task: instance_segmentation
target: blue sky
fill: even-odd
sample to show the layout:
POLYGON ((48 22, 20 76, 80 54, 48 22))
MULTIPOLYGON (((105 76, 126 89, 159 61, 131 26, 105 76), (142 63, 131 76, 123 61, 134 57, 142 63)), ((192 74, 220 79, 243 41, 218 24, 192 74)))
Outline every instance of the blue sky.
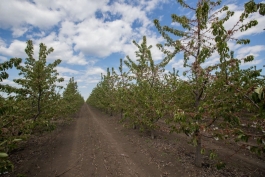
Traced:
MULTIPOLYGON (((60 58, 62 62, 57 69, 61 76, 65 78, 64 86, 67 83, 70 77, 74 77, 77 82, 81 93, 86 100, 92 90, 100 80, 100 74, 105 72, 107 67, 114 67, 118 69, 120 58, 124 58, 128 55, 135 60, 134 53, 136 48, 132 43, 132 39, 140 43, 143 35, 147 36, 147 41, 149 45, 153 45, 152 51, 153 57, 157 63, 163 58, 162 53, 154 46, 158 43, 163 43, 163 39, 158 33, 153 24, 153 19, 160 19, 162 25, 171 25, 178 28, 179 24, 172 24, 170 15, 173 13, 180 15, 187 15, 191 17, 193 14, 179 6, 175 0, 85 0, 10 0, 0 1, 0 62, 5 61, 13 57, 27 58, 24 50, 28 39, 34 40, 35 48, 35 53, 38 54, 38 47, 39 43, 43 42, 49 47, 53 47, 55 51, 48 57, 48 63, 60 58)), ((238 33, 235 37, 251 38, 251 44, 246 46, 238 46, 231 42, 229 44, 230 48, 235 51, 236 57, 241 58, 252 53, 255 57, 255 61, 247 65, 256 64, 260 69, 265 63, 265 23, 265 17, 258 14, 253 14, 250 18, 257 19, 260 24, 246 33, 238 33)), ((222 3, 228 5, 231 10, 235 11, 235 15, 224 25, 230 29, 237 20, 239 15, 242 11, 245 1, 239 0, 227 0, 222 3)), ((172 66, 181 71, 183 70, 183 55, 178 55, 167 65, 166 70, 172 70, 172 66)), ((15 85, 12 80, 19 77, 17 71, 13 69, 9 71, 10 77, 3 82, 7 84, 15 85)), ((218 56, 214 55, 209 59, 207 64, 212 64, 218 62, 218 56)), ((191 6, 195 6, 197 0, 186 0, 191 6)))

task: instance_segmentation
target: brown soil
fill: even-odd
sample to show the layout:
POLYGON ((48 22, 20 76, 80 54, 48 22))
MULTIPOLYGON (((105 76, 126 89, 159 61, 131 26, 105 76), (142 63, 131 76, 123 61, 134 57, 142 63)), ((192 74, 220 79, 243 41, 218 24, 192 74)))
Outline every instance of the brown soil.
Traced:
MULTIPOLYGON (((195 167, 193 163, 194 155, 194 148, 186 142, 186 138, 182 135, 170 134, 166 131, 156 131, 156 139, 152 140, 147 133, 142 133, 136 130, 126 128, 118 122, 118 116, 109 116, 101 112, 96 109, 84 104, 77 118, 69 125, 65 125, 59 126, 56 130, 51 133, 47 133, 37 137, 33 137, 11 155, 11 159, 15 166, 14 172, 4 176, 16 176, 19 174, 31 177, 35 176, 42 177, 67 176, 76 177, 80 176, 88 177, 92 176, 103 177, 116 177, 120 176, 125 177, 135 176, 144 177, 153 177, 170 176, 174 177, 181 176, 255 176, 265 176, 265 165, 264 158, 255 156, 243 151, 241 151, 228 160, 229 163, 225 169, 218 170, 212 166, 212 162, 204 158, 205 164, 202 168, 195 167)), ((220 145, 210 143, 206 141, 204 141, 217 149, 220 155, 225 160, 237 149, 228 145, 220 145)))

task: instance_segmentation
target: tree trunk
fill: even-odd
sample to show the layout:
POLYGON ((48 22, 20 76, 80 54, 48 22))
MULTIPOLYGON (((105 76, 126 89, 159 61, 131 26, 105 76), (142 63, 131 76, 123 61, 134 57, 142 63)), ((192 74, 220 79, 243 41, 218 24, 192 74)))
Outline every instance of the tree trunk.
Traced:
POLYGON ((202 166, 202 161, 201 146, 201 135, 200 137, 199 132, 196 132, 196 138, 195 136, 197 144, 196 148, 195 157, 195 166, 200 167, 202 166))
POLYGON ((36 120, 39 116, 41 113, 41 99, 42 93, 39 87, 39 93, 37 103, 37 107, 38 111, 37 109, 38 112, 36 116, 35 114, 34 121, 36 121, 36 120))

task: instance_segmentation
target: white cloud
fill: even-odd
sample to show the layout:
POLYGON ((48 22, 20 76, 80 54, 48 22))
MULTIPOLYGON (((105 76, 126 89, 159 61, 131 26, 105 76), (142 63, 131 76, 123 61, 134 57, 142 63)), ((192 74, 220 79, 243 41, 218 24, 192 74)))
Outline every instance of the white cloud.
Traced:
POLYGON ((56 81, 56 85, 65 87, 69 81, 71 77, 70 76, 60 75, 59 74, 59 78, 63 78, 64 80, 64 81, 59 83, 57 82, 56 81))
POLYGON ((7 57, 1 56, 0 57, 0 61, 6 61, 7 59, 7 57))
POLYGON ((242 66, 256 66, 262 63, 262 60, 260 59, 258 60, 252 60, 254 61, 244 63, 244 62, 240 65, 242 66))
POLYGON ((43 31, 39 32, 34 32, 25 36, 29 39, 37 38, 40 38, 45 36, 45 32, 43 31))
POLYGON ((21 87, 21 86, 11 80, 7 79, 6 79, 2 81, 1 84, 6 85, 10 85, 10 86, 18 88, 21 87))
POLYGON ((100 77, 95 78, 93 77, 88 77, 86 81, 85 82, 85 83, 90 84, 94 84, 99 83, 100 79, 101 81, 100 77))
POLYGON ((61 28, 60 26, 58 37, 59 41, 64 42, 70 45, 72 45, 74 36, 77 34, 76 28, 77 30, 77 28, 74 22, 73 22, 66 20, 61 23, 61 28))
POLYGON ((75 70, 69 68, 58 66, 56 68, 57 72, 62 73, 74 74, 78 74, 79 72, 75 70))
POLYGON ((142 8, 141 6, 135 6, 124 3, 120 3, 116 2, 111 6, 109 6, 107 7, 109 8, 105 9, 113 14, 121 15, 122 20, 130 24, 131 24, 136 20, 138 19, 140 23, 144 24, 143 25, 143 26, 147 26, 147 25, 152 22, 147 18, 146 13, 142 8))
POLYGON ((3 28, 8 28, 12 27, 14 36, 15 35, 22 35, 23 32, 26 32, 25 25, 32 25, 38 27, 42 29, 48 29, 52 27, 57 24, 60 20, 61 19, 61 15, 59 11, 51 10, 49 8, 42 6, 37 7, 36 5, 27 1, 13 0, 11 1, 6 1, 1 3, 0 10, 0 26, 3 28), (18 29, 21 28, 22 26, 22 29, 18 29))
POLYGON ((101 73, 104 74, 106 73, 106 71, 99 67, 88 67, 88 68, 86 72, 86 76, 96 75, 100 76, 101 73))
POLYGON ((253 46, 249 46, 241 47, 241 48, 237 50, 236 55, 237 53, 236 58, 241 59, 249 55, 253 55, 253 56, 257 57, 259 56, 259 52, 263 51, 265 50, 265 46, 263 45, 257 45, 253 46))
POLYGON ((227 43, 230 50, 230 51, 234 51, 243 46, 239 44, 237 44, 234 42, 228 41, 227 43))
MULTIPOLYGON (((150 36, 146 36, 147 44, 148 48, 151 44, 152 46, 151 51, 152 57, 154 61, 159 61, 163 59, 164 55, 156 46, 156 44, 160 43, 164 40, 163 39, 162 37, 156 37, 156 36, 151 34, 150 36)), ((137 59, 136 56, 135 52, 139 50, 132 42, 131 44, 127 44, 123 45, 123 50, 122 50, 125 56, 129 56, 134 62, 137 59)), ((136 42, 140 45, 142 42, 143 41, 142 38, 140 40, 136 40, 136 42)))
POLYGON ((162 37, 157 38, 156 36, 147 36, 147 43, 148 47, 150 45, 152 45, 151 51, 152 55, 154 61, 161 60, 162 60, 164 55, 156 46, 156 44, 161 43, 162 43, 163 39, 162 37))
POLYGON ((180 23, 174 22, 172 22, 171 25, 176 27, 180 27, 181 26, 180 23))
POLYGON ((80 50, 81 51, 89 56, 106 57, 113 53, 121 51, 122 47, 130 38, 130 34, 132 33, 131 28, 128 24, 121 20, 117 20, 110 22, 104 22, 94 18, 91 18, 77 25, 77 29, 78 35, 74 37, 74 41, 75 45, 74 49, 76 51, 80 50))
POLYGON ((3 47, 5 46, 0 47, 0 54, 4 56, 12 57, 25 58, 27 56, 24 50, 26 47, 26 43, 18 40, 14 40, 10 45, 9 47, 3 47))
POLYGON ((262 33, 264 32, 263 28, 264 30, 265 16, 261 16, 259 13, 255 13, 251 15, 250 16, 246 21, 244 24, 245 24, 251 20, 256 20, 258 21, 258 25, 247 30, 248 31, 240 32, 236 33, 235 36, 236 38, 240 38, 246 36, 254 35, 257 34, 262 33))
POLYGON ((28 28, 24 27, 16 28, 18 27, 14 27, 12 28, 13 34, 12 32, 13 37, 17 38, 18 37, 22 36, 24 33, 28 31, 28 28))
MULTIPOLYGON (((53 52, 47 57, 47 61, 53 61, 57 59, 61 59, 64 62, 71 64, 81 65, 85 65, 88 63, 85 58, 84 54, 81 52, 74 54, 72 47, 72 46, 66 43, 58 41, 55 33, 52 33, 44 38, 43 38, 33 41, 34 43, 34 57, 38 59, 39 45, 41 42, 45 44, 48 48, 52 47, 54 48, 54 52, 53 52)), ((25 50, 26 46, 26 42, 23 42, 18 40, 14 40, 8 47, 0 47, 0 54, 4 56, 15 57, 22 58, 26 58, 27 56, 24 50, 25 50)))
MULTIPOLYGON (((37 46, 38 44, 42 42, 43 43, 48 47, 53 47, 54 51, 46 58, 49 60, 61 59, 64 62, 71 64, 81 65, 85 65, 88 63, 85 58, 84 54, 81 52, 74 54, 72 44, 70 44, 66 42, 58 40, 58 35, 57 37, 56 33, 53 32, 47 36, 43 38, 39 38, 39 39, 34 41, 37 46)), ((38 47, 36 46, 36 50, 38 47)))
POLYGON ((5 41, 1 39, 1 36, 0 38, 0 49, 2 47, 6 47, 6 45, 5 41))
POLYGON ((219 52, 215 51, 210 58, 206 59, 206 61, 202 64, 202 68, 203 66, 204 68, 210 66, 212 66, 220 62, 220 58, 218 53, 219 52))
POLYGON ((177 60, 179 61, 174 61, 176 60, 172 61, 172 67, 176 68, 176 70, 181 70, 185 69, 183 65, 184 65, 184 60, 182 59, 177 60))
MULTIPOLYGON (((34 2, 14 0, 15 1, 6 1, 4 7, 12 7, 12 12, 4 9, 0 12, 0 23, 2 28, 10 28, 14 37, 20 37, 26 33, 27 38, 34 38, 34 43, 38 45, 41 41, 49 47, 53 47, 55 50, 47 59, 52 60, 59 58, 68 63, 73 64, 78 64, 83 65, 88 64, 88 60, 84 59, 88 56, 103 58, 117 52, 127 54, 128 48, 134 46, 130 43, 133 39, 138 40, 144 35, 148 36, 152 45, 155 46, 159 41, 155 35, 151 33, 148 28, 153 22, 147 17, 147 13, 150 12, 161 3, 167 2, 167 0, 163 0, 137 1, 133 4, 122 2, 115 2, 108 6, 108 0, 95 1, 79 0, 75 1, 67 0, 62 1, 42 0, 34 0, 34 2), (50 29, 55 26, 59 27, 57 35, 56 29, 54 32, 48 33, 47 29, 50 29), (95 15, 96 12, 101 12, 104 18, 97 19, 95 15), (133 30, 132 24, 136 21, 140 26, 133 30), (38 28, 40 32, 33 31, 33 27, 38 28), (119 17, 113 20, 113 15, 119 17), (14 11, 16 12, 14 16, 14 11)), ((8 48, 5 48, 6 52, 0 50, 1 54, 6 55, 11 55, 16 54, 13 46, 18 46, 18 41, 13 41, 8 48)), ((155 61, 161 59, 161 55, 154 46, 152 50, 155 61)), ((24 45, 20 51, 24 50, 24 45)))
POLYGON ((83 88, 87 88, 87 86, 81 86, 78 88, 82 89, 83 88))
MULTIPOLYGON (((264 32, 264 30, 265 16, 260 15, 258 12, 256 13, 250 14, 248 18, 244 21, 244 24, 248 23, 251 20, 256 20, 258 21, 258 25, 247 30, 248 31, 240 32, 240 30, 239 30, 232 36, 237 39, 243 37, 252 35, 257 34, 264 32)), ((240 16, 243 12, 244 8, 243 10, 242 6, 238 6, 235 4, 227 4, 227 7, 228 5, 230 11, 234 11, 234 15, 227 21, 224 24, 225 29, 229 30, 230 29, 234 28, 234 25, 239 21, 240 17, 240 16)), ((218 17, 221 18, 225 17, 226 11, 219 14, 218 17)), ((239 22, 239 26, 235 27, 235 29, 236 29, 243 24, 239 22)))
POLYGON ((76 1, 68 0, 56 0, 58 1, 50 0, 34 0, 35 4, 36 2, 36 7, 42 9, 42 8, 47 9, 51 9, 52 13, 54 11, 60 13, 61 20, 62 19, 67 19, 70 21, 79 22, 91 17, 92 17, 97 10, 106 6, 109 1, 109 0, 90 1, 86 0, 74 0, 76 1))
POLYGON ((129 44, 125 44, 123 47, 123 51, 125 55, 130 57, 131 59, 135 61, 136 60, 135 51, 137 51, 137 47, 135 45, 129 44))
POLYGON ((158 8, 161 3, 168 3, 168 0, 156 0, 142 1, 140 0, 141 7, 142 5, 144 9, 149 12, 156 8, 157 6, 158 8))

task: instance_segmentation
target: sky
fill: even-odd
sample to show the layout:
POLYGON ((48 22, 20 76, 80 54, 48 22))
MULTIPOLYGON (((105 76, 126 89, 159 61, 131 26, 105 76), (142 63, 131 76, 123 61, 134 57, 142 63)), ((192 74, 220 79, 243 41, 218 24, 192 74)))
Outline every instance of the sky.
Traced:
MULTIPOLYGON (((27 56, 25 50, 27 40, 33 40, 36 59, 40 43, 44 43, 46 46, 54 48, 54 52, 48 56, 47 61, 52 62, 57 59, 61 59, 62 63, 57 68, 58 73, 66 80, 61 84, 66 85, 70 78, 74 77, 78 84, 79 91, 86 100, 92 90, 100 80, 101 73, 105 74, 108 67, 113 67, 118 70, 120 58, 124 59, 127 55, 131 58, 135 60, 135 52, 137 48, 132 42, 134 39, 137 43, 141 43, 142 37, 146 35, 148 45, 152 45, 152 56, 156 63, 163 59, 163 55, 156 47, 156 43, 162 43, 165 41, 158 32, 153 23, 153 19, 159 19, 162 25, 167 25, 180 29, 180 25, 171 21, 171 14, 184 15, 192 18, 193 14, 177 4, 176 0, 55 0, 0 0, 0 62, 4 62, 14 57, 25 59, 27 56)), ((251 40, 250 45, 239 46, 232 42, 229 42, 230 49, 235 51, 236 58, 241 58, 251 54, 255 56, 255 61, 242 65, 246 67, 252 65, 256 65, 261 69, 265 63, 265 29, 265 17, 255 13, 248 18, 259 20, 259 24, 247 32, 235 34, 235 37, 242 38, 247 38, 251 40)), ((226 0, 221 3, 228 6, 235 14, 225 25, 226 28, 232 28, 242 12, 244 5, 247 1, 243 0, 226 0)), ((165 68, 168 72, 174 67, 178 70, 183 71, 183 55, 176 55, 165 68)), ((3 81, 4 84, 8 84, 16 86, 12 79, 19 78, 17 69, 8 70, 9 78, 3 81)), ((215 54, 207 60, 205 65, 209 65, 218 62, 218 55, 215 54)), ((194 7, 198 0, 186 0, 187 3, 194 7)), ((257 3, 265 1, 256 1, 257 3)))

